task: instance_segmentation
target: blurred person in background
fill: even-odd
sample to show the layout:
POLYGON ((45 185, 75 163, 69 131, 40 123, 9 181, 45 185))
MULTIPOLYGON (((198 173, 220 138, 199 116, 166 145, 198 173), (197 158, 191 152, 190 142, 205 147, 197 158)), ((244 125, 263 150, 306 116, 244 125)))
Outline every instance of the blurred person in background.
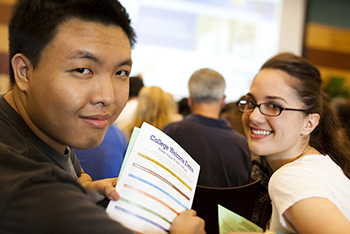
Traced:
POLYGON ((191 109, 191 114, 187 115, 184 120, 168 124, 162 130, 171 137, 191 155, 195 161, 199 163, 201 167, 200 173, 198 181, 198 185, 214 187, 232 187, 249 184, 251 176, 251 157, 246 138, 231 127, 227 121, 219 118, 220 112, 225 104, 225 91, 226 85, 224 77, 216 71, 207 68, 203 68, 193 73, 188 82, 188 87, 190 95, 188 99, 188 103, 191 109))
POLYGON ((125 107, 124 108, 114 123, 119 129, 122 125, 124 125, 129 122, 136 109, 138 102, 138 96, 140 91, 144 85, 141 74, 138 76, 134 76, 129 78, 129 97, 125 107))
POLYGON ((123 132, 116 126, 113 123, 108 129, 104 138, 102 142, 99 146, 89 149, 75 149, 76 154, 82 167, 83 167, 85 172, 91 176, 92 180, 96 180, 115 177, 118 177, 124 158, 127 148, 127 141, 125 136, 123 132))
POLYGON ((224 107, 222 109, 220 113, 220 118, 227 120, 230 124, 230 126, 240 133, 245 136, 243 125, 241 120, 242 114, 238 109, 237 106, 237 102, 229 102, 231 103, 226 103, 224 107))
POLYGON ((158 86, 152 86, 146 87, 145 85, 140 91, 138 99, 138 104, 134 114, 130 118, 130 122, 126 123, 121 126, 121 129, 124 133, 129 142, 134 127, 141 127, 142 123, 146 122, 150 124, 159 129, 161 129, 167 124, 171 122, 175 121, 173 113, 174 113, 173 107, 169 103, 169 94, 164 91, 158 86))
POLYGON ((176 122, 174 121, 179 121, 183 119, 184 117, 179 112, 179 108, 178 104, 175 100, 172 94, 171 93, 167 93, 166 92, 169 103, 169 105, 173 121, 176 122))

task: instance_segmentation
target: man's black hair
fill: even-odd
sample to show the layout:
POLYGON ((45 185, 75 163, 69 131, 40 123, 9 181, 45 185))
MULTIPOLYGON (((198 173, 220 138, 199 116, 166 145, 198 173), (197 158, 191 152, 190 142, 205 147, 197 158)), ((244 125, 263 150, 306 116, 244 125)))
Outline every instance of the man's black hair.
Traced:
POLYGON ((71 18, 76 18, 92 22, 96 22, 108 25, 116 25, 121 27, 129 38, 131 48, 136 40, 136 36, 131 24, 129 17, 124 7, 116 0, 18 0, 14 6, 9 25, 9 49, 10 71, 10 81, 13 86, 14 82, 14 73, 11 64, 12 57, 17 53, 21 53, 29 59, 35 68, 40 61, 43 50, 54 38, 57 33, 58 26, 64 22, 71 18))

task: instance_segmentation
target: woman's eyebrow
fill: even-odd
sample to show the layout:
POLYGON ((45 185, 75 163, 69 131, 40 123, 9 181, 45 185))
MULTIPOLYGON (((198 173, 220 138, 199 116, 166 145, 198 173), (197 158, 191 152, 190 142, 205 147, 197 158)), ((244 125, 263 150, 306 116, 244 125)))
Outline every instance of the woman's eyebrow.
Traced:
POLYGON ((253 98, 254 98, 254 95, 250 93, 248 93, 244 96, 249 96, 253 98))
POLYGON ((267 96, 267 99, 270 100, 280 100, 286 103, 287 103, 286 100, 281 97, 277 96, 267 96))
MULTIPOLYGON (((281 97, 277 96, 268 96, 264 99, 269 100, 280 100, 286 103, 287 103, 287 101, 281 97)), ((248 96, 252 98, 254 98, 254 95, 250 93, 247 93, 246 96, 248 96)))

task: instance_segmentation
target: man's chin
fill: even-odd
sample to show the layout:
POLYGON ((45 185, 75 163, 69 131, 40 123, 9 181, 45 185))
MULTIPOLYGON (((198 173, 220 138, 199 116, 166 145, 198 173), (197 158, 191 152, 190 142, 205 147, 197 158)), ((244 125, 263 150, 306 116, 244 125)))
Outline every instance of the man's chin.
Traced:
POLYGON ((75 145, 75 148, 74 146, 70 146, 76 149, 80 149, 82 150, 89 149, 97 147, 102 143, 103 139, 103 137, 99 138, 101 139, 90 139, 84 142, 80 142, 75 145))

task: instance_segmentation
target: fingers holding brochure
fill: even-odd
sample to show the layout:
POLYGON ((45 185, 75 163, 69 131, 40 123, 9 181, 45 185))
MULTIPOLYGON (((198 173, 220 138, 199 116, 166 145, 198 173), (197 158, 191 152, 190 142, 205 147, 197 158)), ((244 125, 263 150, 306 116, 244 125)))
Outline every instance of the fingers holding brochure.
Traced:
POLYGON ((143 123, 141 128, 135 128, 131 137, 130 141, 118 179, 116 188, 121 198, 117 201, 110 201, 107 207, 106 211, 111 218, 121 223, 126 227, 137 233, 152 234, 164 234, 168 233, 175 219, 177 219, 171 233, 183 233, 187 234, 194 233, 204 233, 204 221, 200 218, 196 216, 196 212, 190 209, 192 205, 200 170, 200 166, 180 145, 160 130, 147 123, 143 123))
POLYGON ((183 211, 173 220, 170 230, 170 234, 192 234, 196 233, 200 234, 204 234, 206 233, 204 228, 205 226, 205 221, 201 218, 197 216, 196 215, 196 211, 191 209, 183 211))

